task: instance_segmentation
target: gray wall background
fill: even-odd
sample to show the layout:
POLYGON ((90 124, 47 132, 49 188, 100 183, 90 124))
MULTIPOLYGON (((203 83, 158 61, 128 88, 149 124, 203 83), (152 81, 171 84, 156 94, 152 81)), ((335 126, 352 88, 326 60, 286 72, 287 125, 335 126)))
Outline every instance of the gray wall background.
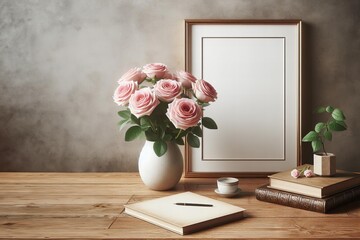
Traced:
MULTIPOLYGON (((173 70, 184 68, 184 19, 198 18, 221 19, 302 19, 304 23, 304 71, 303 75, 304 93, 304 132, 310 130, 317 119, 312 110, 321 105, 330 104, 343 109, 348 119, 349 130, 334 135, 335 142, 328 145, 328 150, 337 154, 339 168, 360 171, 359 147, 360 139, 360 80, 360 1, 356 0, 123 0, 119 1, 99 0, 42 0, 38 1, 0 0, 0 171, 137 171, 137 158, 143 142, 124 143, 123 134, 118 132, 116 124, 118 107, 111 101, 118 77, 131 67, 153 62, 164 62, 173 70)), ((303 149, 304 161, 311 162, 310 145, 305 145, 303 149)))

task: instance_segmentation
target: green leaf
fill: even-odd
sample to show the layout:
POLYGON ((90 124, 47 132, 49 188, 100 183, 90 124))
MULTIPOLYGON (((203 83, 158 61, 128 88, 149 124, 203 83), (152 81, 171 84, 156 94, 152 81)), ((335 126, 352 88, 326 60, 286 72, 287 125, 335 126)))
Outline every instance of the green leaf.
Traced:
POLYGON ((153 149, 157 156, 160 157, 165 154, 167 150, 167 146, 166 142, 159 140, 160 141, 155 141, 154 146, 153 144, 153 149))
POLYGON ((165 134, 163 138, 163 141, 168 142, 166 141, 171 141, 172 139, 172 135, 168 134, 165 134))
POLYGON ((147 129, 149 130, 145 131, 145 135, 147 140, 150 141, 155 141, 159 140, 159 139, 156 133, 154 133, 151 129, 147 129))
POLYGON ((143 130, 146 130, 151 127, 151 121, 149 117, 148 116, 144 116, 140 118, 140 125, 143 130))
POLYGON ((312 141, 312 146, 313 152, 316 152, 320 150, 322 145, 320 140, 314 140, 316 141, 312 141))
POLYGON ((186 136, 190 130, 188 129, 184 131, 181 131, 178 137, 178 138, 182 138, 186 136))
POLYGON ((345 119, 345 117, 343 113, 340 109, 337 108, 333 110, 332 115, 333 118, 338 121, 344 121, 345 119))
POLYGON ((337 123, 341 125, 347 129, 347 126, 345 122, 343 121, 336 121, 337 123))
POLYGON ((326 112, 331 113, 335 110, 334 109, 332 106, 327 106, 326 108, 326 112))
POLYGON ((214 120, 208 117, 204 117, 203 116, 202 121, 203 126, 209 129, 218 129, 217 125, 214 120))
POLYGON ((321 122, 320 122, 316 124, 315 127, 315 131, 318 133, 320 133, 323 128, 325 127, 325 123, 321 122))
POLYGON ((119 121, 118 124, 120 126, 129 121, 130 120, 124 119, 123 119, 119 121))
POLYGON ((175 138, 175 142, 179 145, 184 145, 184 140, 181 138, 177 138, 176 140, 175 138))
POLYGON ((340 123, 336 121, 332 121, 328 124, 329 128, 330 129, 334 131, 343 131, 347 129, 344 125, 343 122, 340 123))
POLYGON ((326 112, 326 108, 324 107, 320 107, 315 111, 318 113, 322 113, 326 112))
POLYGON ((206 107, 210 105, 209 103, 201 103, 202 108, 203 107, 206 107))
POLYGON ((318 139, 318 133, 314 131, 311 131, 303 137, 302 141, 305 142, 310 142, 314 141, 318 139))
POLYGON ((191 133, 188 133, 187 138, 187 140, 190 146, 196 148, 200 147, 200 141, 198 137, 191 133))
POLYGON ((330 141, 332 140, 332 132, 330 131, 326 131, 328 130, 324 131, 324 134, 323 134, 325 138, 326 139, 330 141))
POLYGON ((203 134, 202 130, 200 126, 197 126, 192 128, 192 133, 198 136, 198 137, 202 137, 203 135, 203 134))
POLYGON ((161 138, 162 140, 165 136, 165 130, 166 132, 165 126, 161 125, 160 125, 158 129, 159 131, 160 140, 161 138))
POLYGON ((122 119, 122 120, 118 122, 120 132, 125 126, 127 126, 125 125, 131 121, 128 119, 122 119))
POLYGON ((130 116, 131 120, 131 122, 138 125, 140 124, 140 121, 135 115, 131 114, 131 118, 130 116))
POLYGON ((138 126, 133 126, 131 127, 126 131, 125 136, 125 141, 131 141, 137 138, 142 133, 142 129, 138 126))
POLYGON ((120 111, 119 110, 118 115, 124 119, 128 120, 129 119, 130 119, 131 114, 129 110, 122 110, 124 111, 120 111))

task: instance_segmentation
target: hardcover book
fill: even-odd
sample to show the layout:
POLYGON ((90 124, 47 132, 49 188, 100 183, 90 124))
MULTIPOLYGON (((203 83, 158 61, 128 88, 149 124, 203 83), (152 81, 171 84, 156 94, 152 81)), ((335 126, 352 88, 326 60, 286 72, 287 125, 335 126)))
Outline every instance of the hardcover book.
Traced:
POLYGON ((125 205, 125 213, 132 216, 143 220, 182 235, 188 234, 193 232, 212 227, 243 218, 245 209, 237 206, 203 196, 190 192, 182 193, 136 203, 125 205), (195 206, 200 204, 205 206, 195 206))
MULTIPOLYGON (((269 176, 270 180, 270 186, 268 187, 276 189, 290 192, 304 195, 317 198, 324 198, 343 191, 360 185, 360 174, 338 170, 337 171, 335 176, 328 177, 324 177, 316 176, 309 178, 303 177, 297 178, 293 178, 290 174, 291 170, 283 172, 277 173, 269 176)), ((306 166, 313 167, 310 165, 303 165, 298 168, 302 168, 306 166)))
POLYGON ((355 187, 325 198, 316 198, 288 192, 283 191, 270 188, 266 185, 261 187, 260 187, 255 190, 256 199, 267 202, 278 204, 301 209, 323 213, 326 213, 335 208, 342 206, 347 203, 348 203, 360 198, 360 186, 355 187))

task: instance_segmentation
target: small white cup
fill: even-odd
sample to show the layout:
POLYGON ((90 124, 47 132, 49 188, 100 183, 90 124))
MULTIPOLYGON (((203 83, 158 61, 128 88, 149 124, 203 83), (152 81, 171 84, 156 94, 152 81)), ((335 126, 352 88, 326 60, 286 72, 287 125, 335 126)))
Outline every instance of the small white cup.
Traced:
POLYGON ((239 180, 237 178, 227 177, 223 177, 218 179, 217 180, 218 191, 222 194, 228 194, 235 193, 238 189, 238 184, 239 180))

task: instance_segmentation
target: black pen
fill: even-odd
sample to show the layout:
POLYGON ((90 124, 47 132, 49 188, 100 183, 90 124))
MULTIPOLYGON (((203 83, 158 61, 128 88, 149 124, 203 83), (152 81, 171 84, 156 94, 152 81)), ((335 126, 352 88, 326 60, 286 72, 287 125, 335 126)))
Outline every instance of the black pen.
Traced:
POLYGON ((184 206, 192 206, 207 207, 213 207, 213 205, 209 204, 192 203, 191 203, 175 203, 175 205, 184 206))

